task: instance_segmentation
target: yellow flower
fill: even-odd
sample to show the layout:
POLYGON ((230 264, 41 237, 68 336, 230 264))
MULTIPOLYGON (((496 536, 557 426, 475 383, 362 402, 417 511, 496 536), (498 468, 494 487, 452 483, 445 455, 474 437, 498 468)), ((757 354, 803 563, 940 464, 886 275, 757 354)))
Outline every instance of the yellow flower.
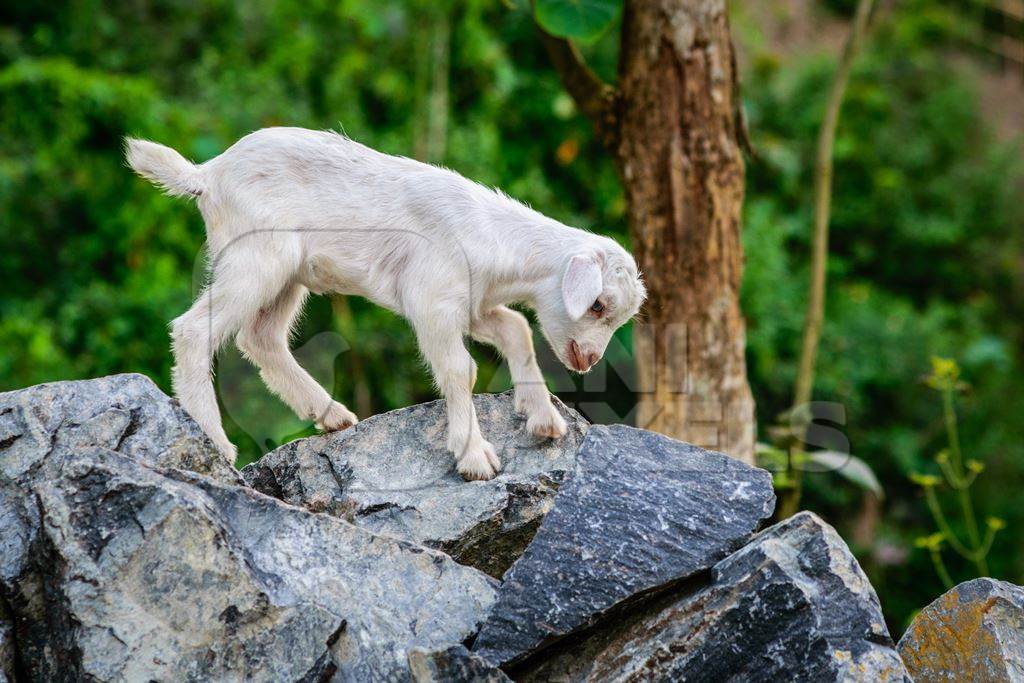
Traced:
POLYGON ((912 473, 910 475, 911 481, 925 488, 934 487, 940 483, 939 477, 930 474, 912 473))
POLYGON ((940 390, 952 389, 956 387, 960 374, 960 368, 954 359, 935 356, 931 358, 932 372, 926 379, 927 384, 933 388, 940 390))
POLYGON ((974 473, 980 473, 985 470, 985 465, 981 462, 975 459, 969 459, 966 464, 968 470, 974 473))
POLYGON ((919 548, 923 548, 934 551, 940 550, 945 540, 944 533, 938 532, 928 536, 918 537, 915 541, 915 546, 919 548))
POLYGON ((998 531, 1003 529, 1006 527, 1006 523, 1003 519, 995 517, 990 517, 986 520, 989 528, 994 531, 998 531))

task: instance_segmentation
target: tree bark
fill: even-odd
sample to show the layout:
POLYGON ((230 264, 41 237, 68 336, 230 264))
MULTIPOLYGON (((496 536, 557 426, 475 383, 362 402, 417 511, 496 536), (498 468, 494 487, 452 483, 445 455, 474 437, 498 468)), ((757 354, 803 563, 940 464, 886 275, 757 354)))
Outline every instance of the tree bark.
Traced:
POLYGON ((540 32, 554 67, 581 111, 590 118, 599 139, 615 158, 625 189, 634 252, 649 292, 644 324, 636 327, 635 350, 640 387, 637 425, 723 452, 750 463, 754 460, 755 430, 754 405, 746 374, 745 352, 746 334, 739 303, 743 258, 740 227, 745 171, 740 145, 747 140, 738 99, 737 75, 725 0, 625 0, 617 89, 605 84, 585 65, 578 51, 567 41, 540 32))
POLYGON ((746 330, 739 304, 743 257, 740 233, 745 171, 739 140, 736 71, 725 0, 626 0, 624 11, 619 69, 617 160, 627 195, 629 221, 635 254, 649 291, 645 324, 636 330, 637 368, 642 384, 637 424, 753 463, 755 439, 754 405, 746 374, 745 352, 746 330))

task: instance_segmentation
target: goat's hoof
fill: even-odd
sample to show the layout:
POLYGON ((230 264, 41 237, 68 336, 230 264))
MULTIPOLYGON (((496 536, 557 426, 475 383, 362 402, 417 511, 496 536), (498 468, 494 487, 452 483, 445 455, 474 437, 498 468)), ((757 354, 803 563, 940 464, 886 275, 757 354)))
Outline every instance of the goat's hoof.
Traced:
POLYGON ((316 427, 321 430, 327 432, 343 430, 353 426, 358 423, 358 419, 356 415, 346 408, 343 404, 336 402, 332 402, 331 406, 324 412, 316 422, 316 427))
POLYGON ((469 449, 458 461, 457 470, 466 481, 480 481, 492 479, 500 469, 500 461, 496 454, 493 445, 484 440, 479 447, 469 449))
POLYGON ((544 407, 531 414, 527 421, 527 430, 536 437, 556 439, 565 435, 567 431, 567 427, 566 422, 550 402, 544 407))

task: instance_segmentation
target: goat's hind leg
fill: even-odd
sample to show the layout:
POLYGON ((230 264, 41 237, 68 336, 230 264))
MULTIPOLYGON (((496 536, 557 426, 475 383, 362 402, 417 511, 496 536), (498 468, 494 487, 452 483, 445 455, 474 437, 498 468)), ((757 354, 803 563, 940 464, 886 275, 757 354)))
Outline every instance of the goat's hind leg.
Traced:
POLYGON ((172 322, 172 346, 175 364, 172 370, 172 380, 175 394, 181 405, 211 439, 216 447, 233 463, 238 449, 228 440, 222 425, 213 380, 212 369, 214 356, 221 346, 238 330, 244 319, 244 311, 229 304, 222 285, 211 285, 187 312, 172 322))
POLYGON ((241 352, 256 365, 265 384, 287 404, 300 418, 313 420, 318 428, 328 431, 344 429, 358 423, 357 417, 341 403, 334 401, 323 387, 300 366, 290 351, 288 342, 289 332, 307 294, 306 288, 297 284, 288 284, 278 295, 272 303, 260 309, 252 320, 245 324, 239 333, 236 342, 241 352))
POLYGON ((189 310, 172 323, 172 345, 175 364, 171 373, 175 394, 182 406, 196 421, 223 454, 233 462, 238 450, 229 441, 223 429, 213 382, 212 367, 215 354, 222 345, 231 339, 246 322, 254 318, 262 306, 272 300, 292 275, 286 265, 272 260, 263 263, 258 271, 252 267, 254 255, 243 252, 239 246, 236 251, 219 260, 215 267, 213 280, 189 310))

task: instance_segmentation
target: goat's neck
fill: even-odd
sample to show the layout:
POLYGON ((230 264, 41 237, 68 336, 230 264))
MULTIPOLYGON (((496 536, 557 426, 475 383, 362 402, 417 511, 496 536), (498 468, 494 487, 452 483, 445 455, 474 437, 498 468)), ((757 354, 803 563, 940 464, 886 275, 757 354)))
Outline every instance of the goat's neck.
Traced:
POLYGON ((572 256, 594 247, 592 234, 565 226, 546 218, 542 221, 522 227, 509 237, 506 247, 514 258, 515 270, 502 279, 502 297, 507 302, 519 302, 535 307, 538 302, 549 300, 553 296, 560 296, 561 280, 568 262, 572 256))

